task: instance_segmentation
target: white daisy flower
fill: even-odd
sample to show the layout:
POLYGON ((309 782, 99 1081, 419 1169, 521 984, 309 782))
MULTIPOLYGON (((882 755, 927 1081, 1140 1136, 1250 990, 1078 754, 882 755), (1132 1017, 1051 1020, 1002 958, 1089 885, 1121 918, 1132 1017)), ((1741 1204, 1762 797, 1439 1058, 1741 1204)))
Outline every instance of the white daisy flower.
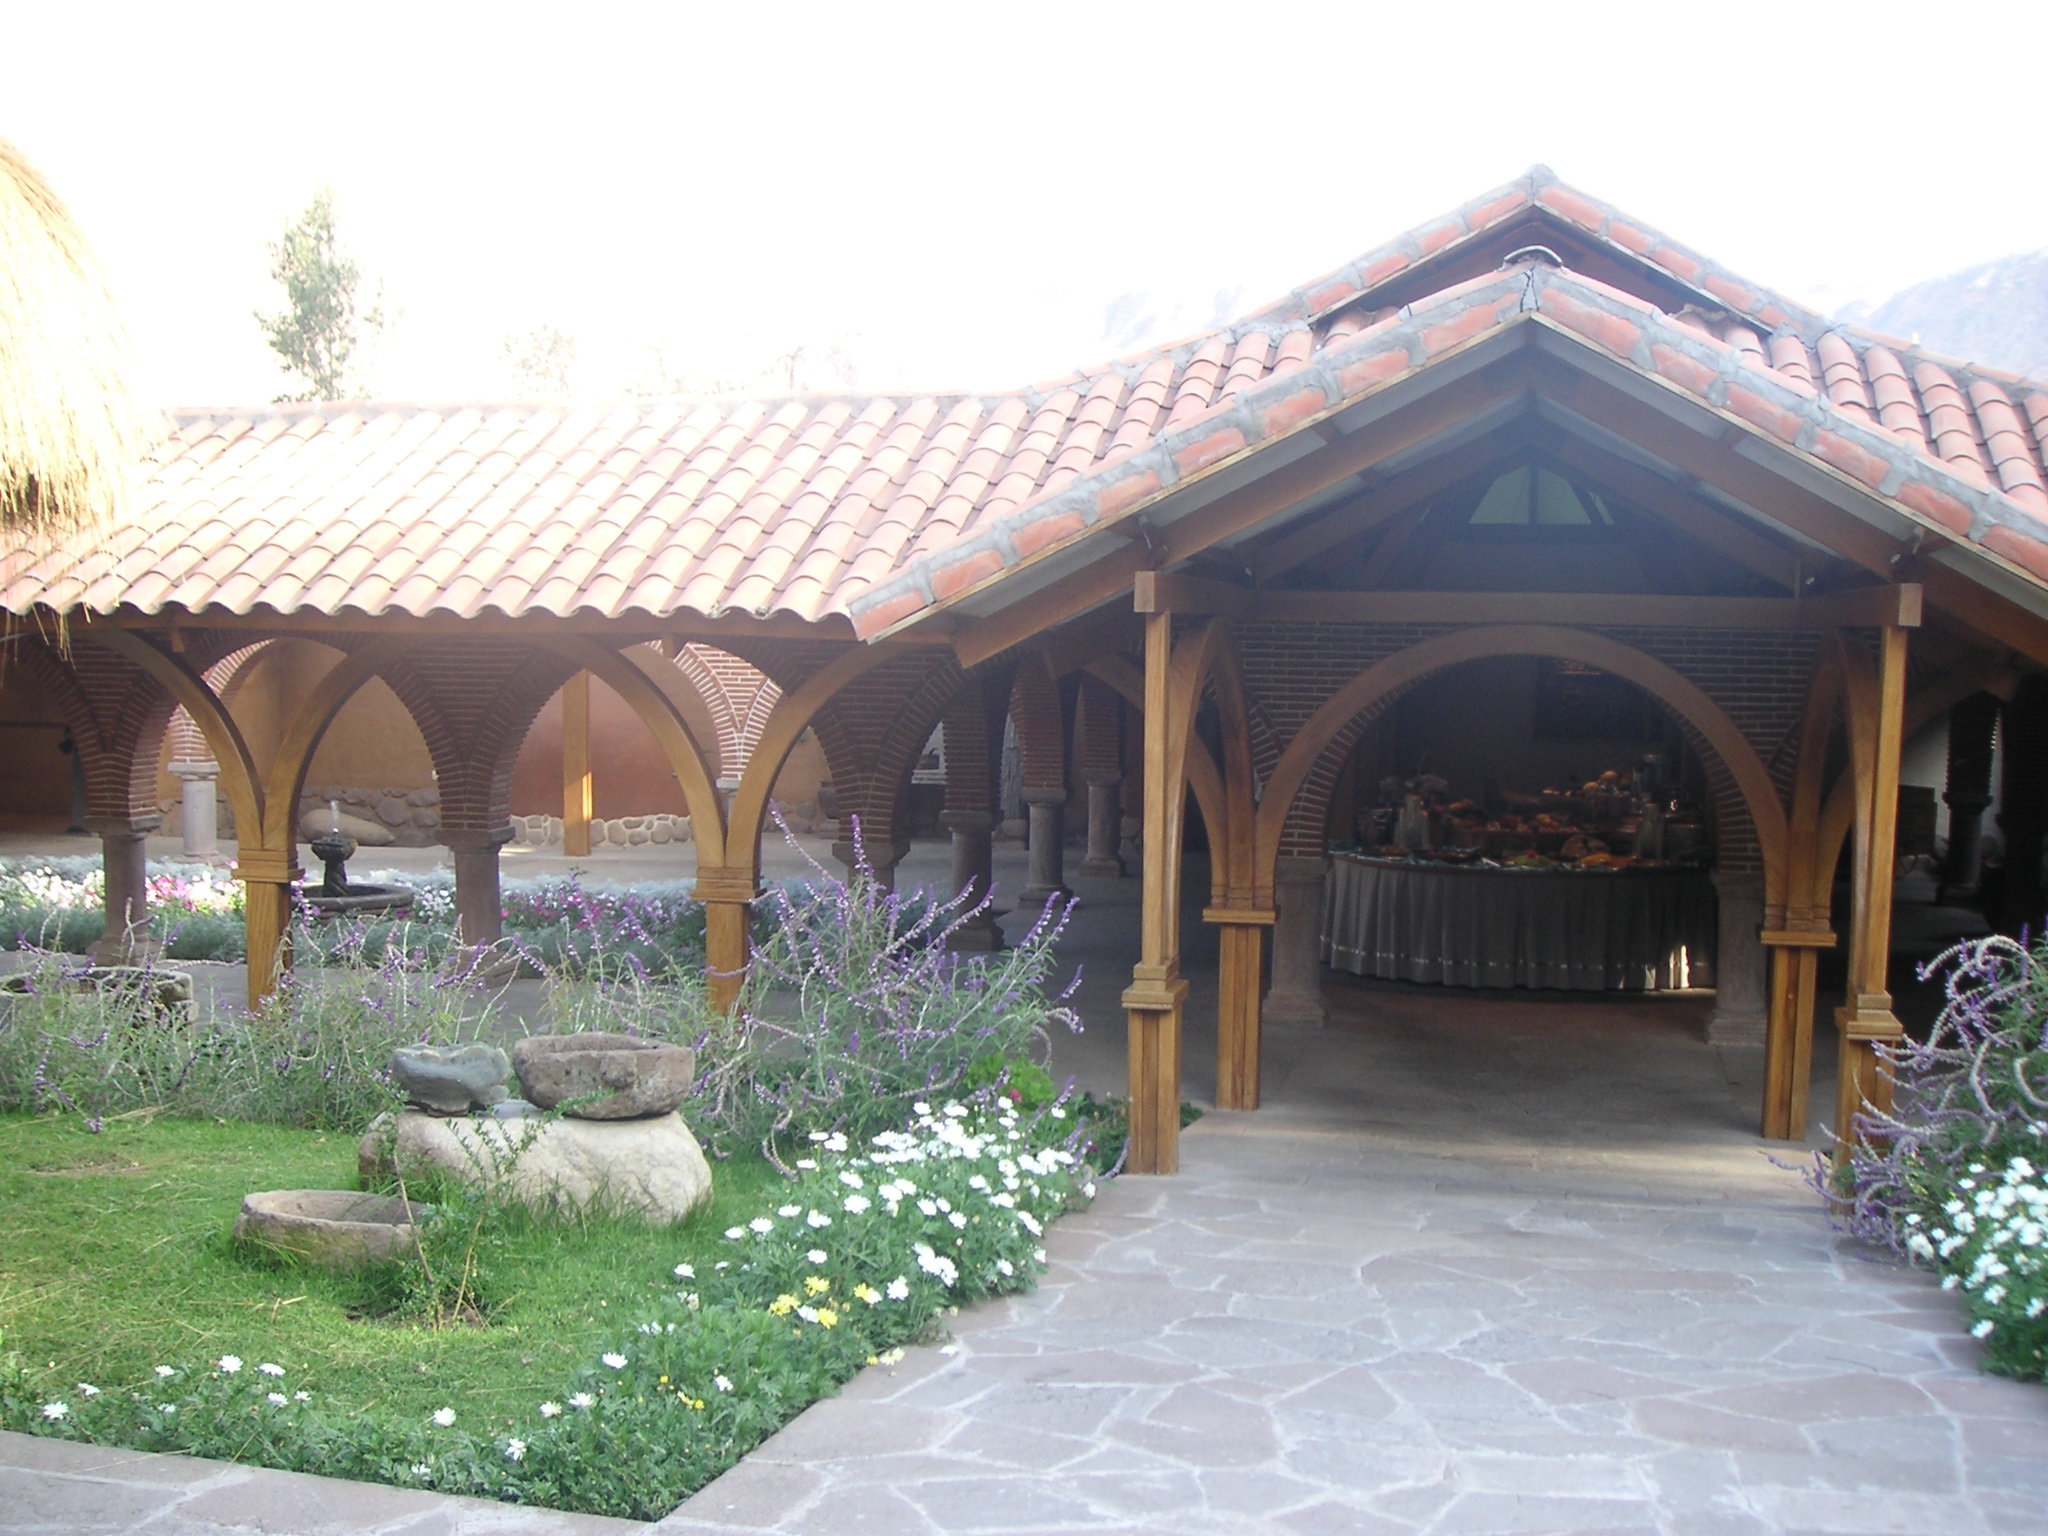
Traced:
POLYGON ((606 1366, 614 1370, 621 1370, 627 1365, 627 1358, 621 1354, 615 1353, 606 1353, 601 1356, 601 1362, 606 1366))
POLYGON ((271 1363, 263 1363, 258 1366, 259 1373, 272 1377, 281 1377, 285 1374, 284 1367, 271 1363))
POLYGON ((176 1374, 175 1368, 165 1365, 159 1365, 154 1368, 155 1375, 161 1379, 168 1379, 176 1374))
POLYGON ((290 1400, 283 1394, 278 1392, 271 1392, 267 1394, 267 1399, 273 1407, 285 1407, 290 1400))
POLYGON ((42 1404, 41 1413, 45 1420, 53 1422, 60 1421, 68 1416, 70 1412, 69 1405, 61 1401, 42 1404))
POLYGON ((724 1236, 729 1240, 737 1240, 743 1237, 746 1230, 738 1225, 725 1230, 724 1236))
POLYGON ((803 1214, 803 1207, 796 1204, 787 1204, 778 1208, 776 1214, 784 1219, 793 1219, 803 1214))
POLYGON ((857 1215, 862 1214, 868 1210, 871 1202, 863 1195, 855 1194, 847 1196, 843 1202, 843 1208, 848 1214, 857 1215))
POLYGON ((828 1255, 824 1249, 813 1249, 808 1251, 806 1255, 807 1261, 814 1265, 822 1265, 827 1261, 828 1255))
POLYGON ((411 1464, 410 1471, 413 1476, 424 1479, 432 1474, 431 1464, 427 1463, 411 1464))
POLYGON ((101 1391, 97 1386, 89 1383, 81 1382, 76 1385, 80 1393, 88 1399, 100 1395, 101 1391))
POLYGON ((523 1461, 527 1449, 526 1444, 523 1440, 516 1438, 510 1438, 505 1445, 505 1456, 514 1463, 523 1461))
POLYGON ((900 1276, 890 1282, 885 1288, 885 1292, 889 1299, 899 1301, 907 1299, 909 1294, 909 1286, 906 1278, 900 1276))
POLYGON ((310 1401, 311 1397, 310 1393, 303 1390, 294 1392, 293 1397, 294 1400, 301 1403, 310 1401))
POLYGON ((216 1362, 217 1368, 221 1373, 231 1375, 237 1373, 242 1369, 243 1361, 238 1357, 231 1355, 225 1355, 216 1362))
POLYGON ((730 1393, 733 1389, 733 1383, 723 1374, 716 1374, 713 1379, 713 1383, 717 1391, 724 1393, 730 1393))
POLYGON ((748 1224, 752 1230, 759 1235, 765 1235, 773 1230, 773 1221, 766 1217, 758 1217, 748 1224))
POLYGON ((568 1406, 578 1410, 587 1410, 594 1406, 595 1399, 590 1393, 581 1392, 571 1395, 568 1406))
POLYGON ((814 1229, 823 1229, 831 1226, 831 1218, 818 1210, 811 1210, 806 1217, 807 1225, 814 1229))
POLYGON ((443 1428, 452 1427, 455 1421, 455 1413, 452 1407, 442 1407, 434 1412, 431 1417, 432 1422, 436 1425, 443 1428))
POLYGON ((560 1415, 563 1411, 560 1404, 552 1401, 547 1401, 539 1405, 539 1414, 544 1419, 551 1419, 560 1415))
POLYGON ((685 1263, 676 1265, 673 1272, 676 1278, 687 1279, 694 1278, 694 1268, 690 1265, 685 1263))

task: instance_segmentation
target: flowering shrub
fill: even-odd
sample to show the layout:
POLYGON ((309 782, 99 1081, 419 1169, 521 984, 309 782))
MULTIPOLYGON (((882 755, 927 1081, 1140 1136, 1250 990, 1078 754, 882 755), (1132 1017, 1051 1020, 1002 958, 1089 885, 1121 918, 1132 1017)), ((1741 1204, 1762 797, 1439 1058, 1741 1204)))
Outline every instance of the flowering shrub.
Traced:
POLYGON ((1052 901, 1028 933, 1010 949, 987 955, 955 954, 947 942, 987 906, 966 899, 906 901, 878 884, 862 850, 851 879, 838 879, 813 861, 815 880, 785 888, 772 896, 772 928, 750 967, 742 1006, 732 1020, 714 1020, 699 1049, 705 1065, 694 1119, 716 1144, 756 1146, 778 1167, 790 1171, 780 1144, 819 1132, 862 1137, 906 1123, 914 1101, 961 1093, 979 1062, 1042 1063, 1049 1052, 1049 1028, 1080 1031, 1080 1017, 1066 1004, 1080 978, 1052 997, 1044 989, 1070 909, 1052 901))
POLYGON ((2048 1179, 2039 1171, 2048 1161, 2048 953, 1994 936, 1955 947, 1925 968, 1925 975, 1945 969, 1946 1004, 1926 1044, 1903 1041, 1895 1064, 1898 1086, 1891 1116, 1859 1115, 1860 1145, 1852 1145, 1842 1174, 1819 1179, 1839 1202, 1849 1229, 1941 1271, 1944 1288, 1960 1291, 1994 1370, 2048 1380, 2048 1179))
POLYGON ((955 1305, 1029 1287, 1045 1268, 1041 1232, 1077 1195, 1068 1118, 1059 1104, 1036 1117, 948 1104, 856 1152, 841 1135, 821 1132, 780 1203, 726 1234, 732 1256, 702 1272, 687 1262, 662 1275, 662 1295, 619 1338, 506 1430, 484 1432, 454 1405, 415 1415, 328 1403, 305 1371, 228 1355, 196 1366, 163 1365, 134 1385, 101 1387, 0 1359, 0 1428, 638 1519, 658 1519, 864 1365, 892 1363, 955 1305))

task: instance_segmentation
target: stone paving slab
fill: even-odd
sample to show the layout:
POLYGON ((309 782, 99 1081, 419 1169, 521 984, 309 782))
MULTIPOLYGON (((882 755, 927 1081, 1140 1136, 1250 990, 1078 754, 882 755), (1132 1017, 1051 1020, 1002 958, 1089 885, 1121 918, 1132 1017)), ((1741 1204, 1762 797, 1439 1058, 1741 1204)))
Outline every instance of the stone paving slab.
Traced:
POLYGON ((1513 1096, 1516 1051, 1469 1054, 1470 1018, 1389 1030, 1271 1033, 1268 1107, 1253 1115, 1210 1113, 1185 1135, 1179 1179, 1121 1179, 1047 1236, 1053 1267, 1038 1292, 961 1315, 948 1348, 920 1350, 810 1410, 657 1527, 674 1536, 1128 1532, 1477 1536, 1514 1532, 1655 1532, 1667 1536, 1791 1536, 1825 1532, 1958 1536, 2048 1531, 2048 1388, 1983 1376, 1952 1301, 1931 1280, 1831 1233, 1797 1170, 1775 1163, 1747 1128, 1750 1069, 1624 1010, 1591 1009, 1545 1026, 1558 1090, 1513 1096))
POLYGON ((641 1523, 528 1509, 490 1502, 197 1459, 120 1450, 0 1431, 0 1531, 12 1536, 70 1533, 134 1533, 138 1536, 209 1536, 253 1532, 267 1536, 588 1536, 649 1530, 641 1523))

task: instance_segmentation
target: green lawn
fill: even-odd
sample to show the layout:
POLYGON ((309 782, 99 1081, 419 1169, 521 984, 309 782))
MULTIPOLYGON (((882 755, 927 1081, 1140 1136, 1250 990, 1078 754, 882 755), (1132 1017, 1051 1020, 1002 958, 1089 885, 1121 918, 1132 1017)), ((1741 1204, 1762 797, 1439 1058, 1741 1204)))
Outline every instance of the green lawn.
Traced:
POLYGON ((52 1369, 60 1386, 88 1380, 107 1389, 139 1383, 158 1363, 197 1363, 225 1354, 285 1365, 293 1380, 335 1406, 380 1407, 414 1418, 452 1404, 474 1428, 532 1422, 534 1406, 595 1355, 625 1343, 645 1297, 667 1285, 677 1262, 708 1266, 729 1249, 718 1234, 772 1202, 777 1176, 759 1159, 714 1164, 717 1200, 672 1230, 653 1230, 631 1221, 504 1222, 493 1240, 487 1263, 501 1304, 490 1327, 421 1328, 360 1316, 366 1292, 357 1281, 255 1262, 237 1253, 228 1235, 243 1195, 264 1188, 356 1188, 355 1138, 257 1125, 142 1117, 112 1120, 95 1136, 73 1116, 0 1116, 0 1355, 17 1350, 31 1370, 52 1369))

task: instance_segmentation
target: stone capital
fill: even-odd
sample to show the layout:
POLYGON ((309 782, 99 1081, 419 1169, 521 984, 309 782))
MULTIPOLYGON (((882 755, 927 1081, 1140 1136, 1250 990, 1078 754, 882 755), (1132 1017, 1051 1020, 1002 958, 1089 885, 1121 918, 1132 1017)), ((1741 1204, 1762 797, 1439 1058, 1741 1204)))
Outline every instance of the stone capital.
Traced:
POLYGON ((494 851, 512 841, 516 835, 515 829, 509 825, 487 830, 451 829, 444 827, 437 831, 436 842, 456 853, 481 853, 494 851))
POLYGON ((219 763, 209 761, 180 760, 168 764, 168 771, 182 781, 209 780, 218 778, 220 771, 219 763))
POLYGON ((951 833, 990 833, 996 825, 996 818, 991 812, 967 810, 954 811, 950 810, 941 813, 939 820, 941 826, 951 833))
POLYGON ((160 815, 150 814, 139 817, 127 818, 88 816, 84 824, 89 832, 106 840, 140 840, 159 829, 163 821, 160 815))
POLYGON ((1022 791, 1021 800, 1028 806, 1064 806, 1068 800, 1068 792, 1063 788, 1026 788, 1022 791))

